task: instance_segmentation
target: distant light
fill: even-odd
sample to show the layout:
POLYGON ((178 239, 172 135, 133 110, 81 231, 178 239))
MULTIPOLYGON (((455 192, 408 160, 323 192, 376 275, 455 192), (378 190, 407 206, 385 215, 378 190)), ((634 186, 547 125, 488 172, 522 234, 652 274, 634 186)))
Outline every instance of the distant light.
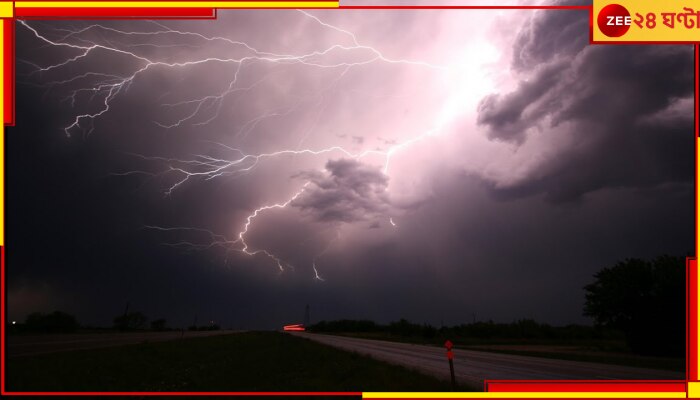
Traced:
POLYGON ((284 331, 305 331, 303 324, 296 324, 292 325, 287 325, 283 327, 284 331))
POLYGON ((16 325, 16 321, 12 321, 12 325, 16 325))

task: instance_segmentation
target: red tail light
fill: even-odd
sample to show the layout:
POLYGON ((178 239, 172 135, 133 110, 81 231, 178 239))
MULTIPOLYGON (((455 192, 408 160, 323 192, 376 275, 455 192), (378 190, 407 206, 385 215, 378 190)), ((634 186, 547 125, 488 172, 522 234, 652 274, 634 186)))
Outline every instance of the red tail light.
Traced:
POLYGON ((305 331, 303 324, 295 324, 291 325, 287 325, 283 327, 284 331, 305 331))

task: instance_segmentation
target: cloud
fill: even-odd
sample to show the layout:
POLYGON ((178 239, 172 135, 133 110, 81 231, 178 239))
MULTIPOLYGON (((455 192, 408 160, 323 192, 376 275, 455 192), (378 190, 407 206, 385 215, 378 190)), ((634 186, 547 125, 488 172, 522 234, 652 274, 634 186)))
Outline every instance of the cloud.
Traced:
POLYGON ((565 63, 559 62, 539 68, 532 79, 522 82, 516 91, 506 94, 492 94, 484 98, 479 105, 478 123, 490 126, 489 138, 497 140, 510 141, 521 143, 525 140, 527 129, 532 126, 549 111, 552 104, 547 104, 554 99, 550 89, 561 80, 566 67, 565 63))
POLYGON ((492 182, 498 194, 507 197, 544 193, 552 201, 572 201, 589 192, 608 187, 648 187, 672 182, 689 181, 692 177, 692 111, 690 107, 693 94, 693 50, 691 46, 587 46, 579 39, 586 37, 588 13, 575 11, 538 12, 524 26, 513 47, 512 73, 519 81, 513 91, 492 94, 481 100, 478 110, 478 123, 487 129, 488 139, 515 144, 519 152, 539 161, 522 176, 509 182, 492 182))
MULTIPOLYGON (((312 13, 355 34, 361 43, 376 47, 390 58, 424 60, 443 65, 458 65, 465 46, 486 41, 497 49, 503 60, 483 68, 495 87, 480 105, 478 126, 474 126, 476 107, 464 108, 459 121, 394 153, 387 176, 368 162, 383 163, 383 158, 341 159, 338 152, 263 158, 247 174, 190 180, 167 198, 162 194, 176 176, 110 176, 115 172, 135 170, 166 171, 169 165, 134 163, 133 153, 189 160, 194 154, 221 159, 240 155, 220 144, 252 154, 300 148, 317 150, 342 145, 357 153, 380 146, 383 150, 429 131, 451 97, 463 89, 439 70, 376 62, 345 70, 294 64, 245 63, 238 74, 238 90, 222 100, 220 116, 206 125, 197 125, 218 110, 215 104, 204 106, 198 118, 169 131, 152 122, 174 122, 192 112, 193 104, 165 106, 226 90, 235 70, 230 64, 210 63, 193 68, 150 68, 114 100, 110 112, 95 120, 93 134, 66 139, 62 129, 77 114, 94 111, 103 99, 68 101, 82 80, 46 88, 47 82, 67 80, 88 70, 125 75, 138 66, 123 64, 119 55, 94 54, 69 68, 31 75, 31 64, 19 64, 17 100, 17 125, 7 137, 8 230, 14 239, 8 262, 9 317, 18 318, 47 304, 76 314, 81 322, 108 326, 128 303, 153 318, 163 316, 174 326, 188 326, 196 314, 234 328, 276 328, 299 316, 310 303, 313 319, 372 318, 383 323, 403 317, 419 322, 458 324, 470 320, 534 318, 551 323, 582 322, 583 287, 597 270, 626 257, 649 258, 663 253, 682 254, 694 244, 692 97, 692 48, 679 46, 588 46, 587 11, 513 10, 498 15, 492 10, 339 13, 318 11, 312 13), (145 225, 200 227, 235 240, 253 210, 286 201, 309 180, 304 192, 288 207, 267 209, 255 218, 246 237, 251 250, 265 248, 295 267, 278 276, 277 263, 262 254, 254 257, 225 249, 188 252, 161 244, 203 240, 190 232, 166 234, 141 228, 145 225), (313 261, 325 282, 314 280, 313 261), (524 24, 519 32, 503 19, 524 24)), ((324 49, 335 43, 352 43, 348 35, 322 26, 297 11, 222 11, 216 21, 169 21, 166 26, 244 41, 263 51, 290 55, 324 49)), ((89 39, 121 43, 151 58, 173 60, 248 53, 240 46, 188 37, 185 46, 170 47, 185 39, 171 33, 154 38, 90 30, 89 39)), ((17 29, 18 57, 45 66, 76 55, 72 50, 48 48, 22 27, 17 29)), ((103 24, 125 30, 149 31, 161 29, 145 21, 110 21, 103 24)), ((53 38, 66 36, 64 21, 36 25, 53 38)))
POLYGON ((290 204, 311 215, 319 221, 328 222, 352 222, 369 220, 380 215, 385 215, 390 211, 391 207, 386 190, 388 183, 388 178, 378 167, 369 165, 350 159, 328 160, 324 172, 317 171, 307 172, 300 175, 312 182, 302 194, 290 204))
MULTIPOLYGON (((558 57, 572 56, 582 50, 588 43, 588 34, 581 34, 589 29, 588 13, 584 11, 557 11, 553 12, 542 12, 534 14, 532 18, 528 19, 519 32, 513 45, 513 54, 512 67, 519 71, 529 70, 543 63, 547 63, 558 57)), ((576 5, 577 2, 565 2, 569 5, 576 5)))

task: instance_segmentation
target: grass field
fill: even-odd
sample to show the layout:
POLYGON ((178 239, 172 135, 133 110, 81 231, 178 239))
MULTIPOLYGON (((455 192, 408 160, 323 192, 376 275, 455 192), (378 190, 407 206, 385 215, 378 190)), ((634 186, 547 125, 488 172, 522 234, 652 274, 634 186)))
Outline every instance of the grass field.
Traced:
POLYGON ((540 348, 540 346, 532 346, 530 349, 525 346, 512 346, 515 348, 508 348, 508 346, 497 347, 483 346, 465 346, 466 349, 516 355, 576 361, 588 362, 645 368, 674 371, 685 371, 685 359, 654 357, 641 356, 630 354, 609 353, 585 350, 574 347, 567 349, 561 349, 557 351, 552 351, 540 348))
POLYGON ((37 356, 10 358, 6 360, 6 382, 8 391, 355 391, 451 391, 450 384, 402 367, 390 365, 358 354, 346 352, 286 334, 274 332, 251 332, 227 335, 124 346, 101 349, 56 353, 37 356))

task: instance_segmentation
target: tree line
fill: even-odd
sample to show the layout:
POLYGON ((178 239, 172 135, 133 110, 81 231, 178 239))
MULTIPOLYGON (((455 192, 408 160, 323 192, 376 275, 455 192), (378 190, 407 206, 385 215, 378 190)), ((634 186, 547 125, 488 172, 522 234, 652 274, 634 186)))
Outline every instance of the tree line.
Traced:
POLYGON ((420 324, 411 322, 405 319, 401 319, 384 325, 367 320, 350 320, 322 321, 306 329, 313 332, 338 333, 371 333, 374 337, 389 336, 405 339, 405 341, 417 341, 441 344, 448 339, 458 344, 470 345, 475 344, 499 344, 519 342, 538 343, 551 343, 568 344, 587 340, 608 341, 620 340, 623 336, 621 332, 605 328, 580 325, 554 326, 529 319, 523 319, 508 323, 497 323, 493 321, 482 321, 460 325, 436 327, 428 323, 420 324))
MULTIPOLYGON (((50 313, 35 312, 28 315, 23 323, 10 323, 7 331, 17 333, 73 333, 81 330, 108 329, 122 331, 169 331, 175 329, 168 326, 166 318, 157 318, 149 322, 148 318, 141 312, 137 311, 126 312, 116 316, 113 320, 113 325, 109 328, 96 328, 88 326, 82 326, 74 315, 61 311, 57 310, 50 313)), ((194 325, 188 326, 186 330, 193 331, 217 330, 221 329, 219 325, 212 322, 211 324, 198 326, 194 325)))

